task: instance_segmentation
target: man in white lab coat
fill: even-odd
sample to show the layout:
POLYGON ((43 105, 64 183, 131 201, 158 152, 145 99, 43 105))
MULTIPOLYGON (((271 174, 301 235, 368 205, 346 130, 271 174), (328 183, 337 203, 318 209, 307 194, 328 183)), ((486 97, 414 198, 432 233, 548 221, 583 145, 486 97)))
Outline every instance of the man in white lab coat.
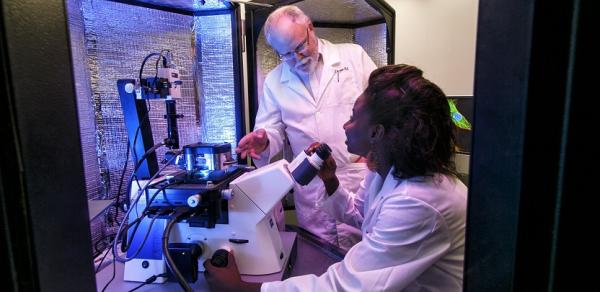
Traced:
MULTIPOLYGON (((294 157, 314 142, 327 143, 332 149, 333 156, 338 166, 337 174, 344 188, 355 192, 366 171, 366 166, 357 155, 351 154, 346 149, 343 125, 350 115, 354 102, 366 87, 369 75, 377 67, 359 44, 333 44, 317 37, 311 21, 301 10, 294 6, 284 6, 274 11, 267 20, 264 28, 266 40, 278 54, 282 62, 267 75, 264 85, 264 96, 260 99, 254 131, 242 138, 236 151, 244 158, 249 155, 259 167, 268 164, 271 158, 283 149, 284 135, 288 136, 294 157)), ((300 226, 322 238, 346 250, 360 240, 360 230, 339 222, 315 207, 315 200, 325 192, 323 185, 319 178, 315 178, 308 186, 295 186, 294 197, 297 218, 300 226)))

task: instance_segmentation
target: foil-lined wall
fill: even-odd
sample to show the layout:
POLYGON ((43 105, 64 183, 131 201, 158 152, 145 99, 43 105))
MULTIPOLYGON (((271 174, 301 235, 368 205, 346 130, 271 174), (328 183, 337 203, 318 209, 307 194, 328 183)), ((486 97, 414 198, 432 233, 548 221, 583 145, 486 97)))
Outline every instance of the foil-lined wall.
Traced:
MULTIPOLYGON (((193 1, 187 0, 169 0, 170 7, 177 7, 177 3, 183 9, 190 10, 190 2, 192 5, 191 10, 197 11, 198 10, 205 10, 203 11, 227 9, 227 7, 223 0, 191 0, 193 1)), ((165 1, 157 0, 153 0, 159 3, 164 5, 165 1)))
POLYGON ((232 19, 230 14, 223 15, 211 15, 196 17, 194 25, 197 39, 197 72, 201 91, 199 92, 200 100, 202 141, 216 143, 227 142, 232 143, 232 150, 236 147, 235 90, 233 82, 234 76, 232 42, 232 19))
MULTIPOLYGON (((91 200, 104 198, 108 192, 107 188, 109 184, 104 182, 106 181, 101 175, 97 144, 98 134, 96 126, 96 106, 92 97, 90 78, 90 73, 87 66, 87 54, 85 44, 85 28, 80 1, 68 1, 66 6, 70 33, 71 51, 73 62, 73 70, 77 102, 79 124, 81 139, 82 157, 84 166, 85 180, 87 198, 91 200)), ((95 253, 95 243, 104 243, 100 240, 104 237, 104 230, 105 222, 102 220, 93 220, 90 224, 92 245, 95 253)), ((99 249, 103 247, 98 246, 99 249)))
POLYGON ((335 28, 331 28, 315 27, 315 31, 318 36, 333 43, 354 43, 354 36, 355 32, 354 29, 335 28))
POLYGON ((367 53, 378 67, 384 66, 388 64, 388 54, 386 50, 387 30, 386 24, 376 24, 378 25, 364 26, 366 27, 357 28, 355 32, 355 42, 363 47, 367 53))
MULTIPOLYGON (((184 145, 199 141, 193 80, 190 68, 192 68, 192 41, 191 26, 193 17, 108 1, 93 1, 83 1, 82 6, 86 29, 85 33, 88 58, 88 66, 91 73, 92 93, 99 110, 97 114, 97 126, 101 136, 99 153, 105 158, 110 175, 111 191, 114 196, 120 177, 120 172, 126 160, 127 138, 123 114, 116 85, 117 79, 130 78, 137 78, 143 58, 151 53, 167 49, 171 50, 182 81, 182 98, 177 100, 177 112, 185 116, 178 120, 180 144, 184 145)), ((155 143, 161 142, 166 136, 166 126, 164 100, 149 100, 150 108, 149 116, 155 143)), ((157 58, 151 58, 144 68, 143 76, 151 76, 155 75, 154 64, 157 58)), ((162 148, 157 152, 158 157, 162 157, 166 149, 162 148)))
POLYGON ((263 94, 263 85, 266 75, 278 65, 281 63, 281 62, 276 53, 269 45, 266 41, 264 33, 264 30, 261 30, 258 37, 256 46, 257 70, 256 74, 257 80, 257 90, 259 97, 259 101, 263 94))
POLYGON ((329 0, 325 1, 321 0, 304 0, 293 4, 297 6, 309 16, 310 16, 313 22, 345 23, 346 24, 354 22, 365 22, 377 19, 381 17, 381 13, 376 10, 364 0, 329 0))
POLYGON ((71 45, 71 52, 74 64, 73 69, 78 110, 78 115, 81 138, 86 185, 86 192, 89 199, 98 199, 106 192, 101 189, 103 185, 100 175, 96 146, 96 135, 95 110, 92 98, 90 83, 90 75, 87 66, 81 66, 86 63, 87 57, 85 46, 84 24, 83 17, 81 13, 81 1, 68 1, 67 6, 71 45))
MULTIPOLYGON (((88 199, 115 199, 118 193, 122 172, 127 161, 123 184, 120 188, 121 200, 125 197, 126 182, 133 169, 131 154, 127 157, 128 139, 116 83, 118 79, 137 79, 142 61, 148 54, 166 49, 171 50, 182 81, 182 98, 177 99, 177 113, 184 116, 177 121, 181 146, 201 141, 222 142, 235 142, 235 103, 231 46, 231 19, 229 15, 217 16, 190 16, 104 0, 69 0, 67 5, 82 146, 88 199)), ((101 250, 108 241, 102 239, 111 236, 115 231, 115 211, 112 209, 91 223, 92 242, 101 250)), ((151 100, 149 116, 155 144, 167 137, 164 100, 151 100)), ((154 76, 156 58, 152 58, 145 64, 143 76, 154 76)), ((157 150, 159 160, 164 157, 165 148, 157 150)))
MULTIPOLYGON (((85 26, 82 11, 81 1, 68 1, 66 6, 69 26, 74 79, 77 102, 79 123, 86 189, 87 198, 91 200, 106 197, 108 184, 101 174, 106 172, 101 170, 100 165, 99 154, 97 146, 98 133, 96 125, 96 106, 93 99, 91 90, 90 75, 87 65, 87 54, 85 44, 85 26)), ((92 239, 91 243, 101 242, 100 239, 104 237, 104 229, 105 223, 101 220, 93 220, 90 224, 92 239)))

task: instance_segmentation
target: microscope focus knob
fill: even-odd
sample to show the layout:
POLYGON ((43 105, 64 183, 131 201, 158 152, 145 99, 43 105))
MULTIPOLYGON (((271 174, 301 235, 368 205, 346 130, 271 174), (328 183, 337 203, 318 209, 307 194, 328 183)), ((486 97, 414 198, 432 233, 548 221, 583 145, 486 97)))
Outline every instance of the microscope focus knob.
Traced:
POLYGON ((127 83, 124 88, 126 92, 127 93, 132 94, 135 88, 135 87, 133 83, 127 83))
POLYGON ((221 190, 221 195, 222 199, 227 200, 231 200, 233 197, 234 196, 233 191, 232 189, 225 189, 221 190))
POLYGON ((218 249, 213 255, 211 259, 211 264, 216 267, 226 267, 228 263, 228 256, 229 252, 227 250, 223 249, 218 249))
POLYGON ((189 197, 188 196, 187 202, 188 206, 193 208, 199 205, 201 198, 200 194, 196 194, 189 197))

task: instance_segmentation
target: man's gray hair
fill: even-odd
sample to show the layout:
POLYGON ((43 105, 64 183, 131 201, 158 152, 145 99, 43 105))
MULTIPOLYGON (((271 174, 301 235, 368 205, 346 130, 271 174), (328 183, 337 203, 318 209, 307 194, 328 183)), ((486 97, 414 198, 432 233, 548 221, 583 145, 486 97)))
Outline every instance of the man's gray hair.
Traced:
POLYGON ((277 23, 280 18, 284 16, 289 18, 292 22, 302 24, 306 24, 307 26, 312 23, 309 17, 301 10, 297 7, 292 5, 287 5, 279 8, 272 12, 268 17, 265 23, 264 28, 265 38, 268 44, 271 45, 271 34, 275 24, 277 23))

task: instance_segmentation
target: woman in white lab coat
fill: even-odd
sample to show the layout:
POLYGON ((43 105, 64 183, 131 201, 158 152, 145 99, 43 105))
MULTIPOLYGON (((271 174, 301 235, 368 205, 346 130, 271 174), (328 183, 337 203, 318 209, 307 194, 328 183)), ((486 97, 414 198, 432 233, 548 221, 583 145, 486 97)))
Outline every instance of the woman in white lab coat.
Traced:
POLYGON ((368 87, 354 105, 353 115, 344 126, 349 151, 359 155, 371 154, 376 168, 368 177, 371 181, 366 188, 361 200, 357 200, 342 189, 330 170, 336 166, 332 159, 328 161, 328 173, 321 173, 330 195, 318 202, 319 207, 346 222, 360 222, 363 235, 362 241, 352 247, 341 262, 334 264, 322 275, 306 275, 268 283, 247 283, 240 280, 233 254, 229 259, 229 265, 224 268, 217 268, 205 262, 207 282, 214 291, 442 291, 462 291, 467 189, 457 177, 451 158, 454 147, 453 126, 446 97, 439 87, 422 77, 422 71, 410 65, 391 65, 376 70, 371 74, 368 87))

